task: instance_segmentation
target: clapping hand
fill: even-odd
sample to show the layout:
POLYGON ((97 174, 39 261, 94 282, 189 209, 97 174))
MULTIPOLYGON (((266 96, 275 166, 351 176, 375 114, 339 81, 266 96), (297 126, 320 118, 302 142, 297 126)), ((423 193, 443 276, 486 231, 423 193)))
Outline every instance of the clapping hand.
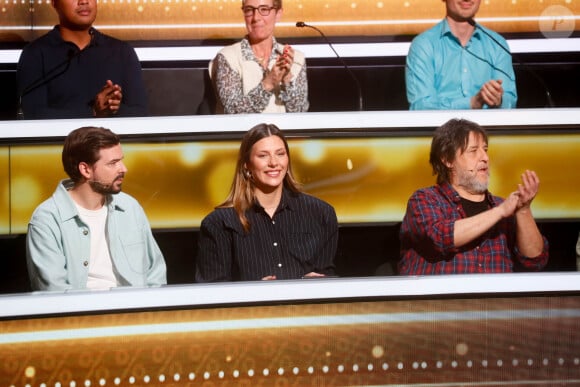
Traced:
POLYGON ((501 107, 503 93, 502 80, 498 79, 499 80, 491 80, 485 83, 474 97, 472 97, 471 104, 472 109, 481 109, 485 105, 492 107, 501 107))
POLYGON ((123 96, 121 86, 117 84, 113 84, 112 80, 107 80, 107 82, 96 96, 93 105, 93 115, 96 117, 107 117, 118 113, 120 108, 121 102, 123 96))
POLYGON ((512 192, 500 206, 503 211, 502 216, 506 217, 510 216, 519 211, 527 211, 530 207, 531 203, 537 194, 539 187, 539 179, 534 171, 527 170, 521 175, 522 183, 518 185, 517 191, 512 192))

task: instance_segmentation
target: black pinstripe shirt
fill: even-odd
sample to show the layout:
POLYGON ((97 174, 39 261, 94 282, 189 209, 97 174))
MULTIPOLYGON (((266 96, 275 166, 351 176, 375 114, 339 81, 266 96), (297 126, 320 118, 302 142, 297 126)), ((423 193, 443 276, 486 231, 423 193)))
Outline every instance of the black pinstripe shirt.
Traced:
POLYGON ((334 262, 338 240, 338 221, 333 207, 321 200, 303 193, 295 194, 285 188, 279 206, 272 219, 258 203, 246 213, 251 226, 250 231, 246 234, 233 208, 218 208, 204 218, 201 225, 196 266, 196 282, 203 282, 243 280, 260 280, 267 276, 274 275, 279 279, 298 279, 312 271, 334 276, 334 262))

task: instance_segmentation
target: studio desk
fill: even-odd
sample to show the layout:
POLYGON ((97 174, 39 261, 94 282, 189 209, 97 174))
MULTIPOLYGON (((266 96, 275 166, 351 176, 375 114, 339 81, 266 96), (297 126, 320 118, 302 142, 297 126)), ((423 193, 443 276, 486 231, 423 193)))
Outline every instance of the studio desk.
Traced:
POLYGON ((340 278, 212 284, 177 285, 158 288, 126 288, 107 291, 0 295, 0 385, 9 387, 120 386, 331 386, 354 385, 417 386, 578 386, 580 381, 580 273, 521 274, 449 275, 422 277, 340 278))
MULTIPOLYGON (((0 385, 17 387, 146 386, 294 385, 485 386, 580 385, 580 273, 516 274, 408 277, 336 278, 286 281, 177 285, 155 288, 123 288, 110 290, 11 294, 0 296, 0 385)), ((73 129, 87 125, 105 126, 121 135, 129 172, 123 189, 141 201, 155 229, 196 228, 207 213, 226 196, 232 177, 241 135, 257 123, 276 123, 289 136, 293 168, 305 190, 330 202, 336 209, 341 224, 391 223, 401 221, 408 196, 417 188, 434 183, 428 159, 431 131, 451 118, 467 118, 484 126, 490 133, 491 191, 504 196, 516 187, 523 169, 536 169, 543 183, 533 206, 538 219, 580 219, 580 109, 553 110, 322 113, 87 120, 24 121, 0 122, 1 231, 6 235, 23 233, 33 207, 51 194, 63 174, 60 159, 62 140, 73 129)))

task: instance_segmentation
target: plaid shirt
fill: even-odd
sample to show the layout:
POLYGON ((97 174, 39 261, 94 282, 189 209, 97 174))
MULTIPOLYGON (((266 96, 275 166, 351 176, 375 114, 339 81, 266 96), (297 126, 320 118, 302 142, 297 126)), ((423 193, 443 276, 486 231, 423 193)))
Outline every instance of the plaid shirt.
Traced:
MULTIPOLYGON (((416 191, 409 200, 400 231, 401 246, 399 268, 399 274, 411 275, 468 273, 489 273, 512 272, 516 261, 527 270, 540 271, 548 262, 548 242, 544 236, 543 252, 538 257, 527 257, 520 254, 516 246, 516 232, 515 217, 502 219, 480 237, 461 247, 454 246, 454 231, 455 221, 466 217, 459 194, 448 184, 434 186, 416 191)), ((502 203, 502 199, 487 192, 487 200, 493 208, 502 203)))

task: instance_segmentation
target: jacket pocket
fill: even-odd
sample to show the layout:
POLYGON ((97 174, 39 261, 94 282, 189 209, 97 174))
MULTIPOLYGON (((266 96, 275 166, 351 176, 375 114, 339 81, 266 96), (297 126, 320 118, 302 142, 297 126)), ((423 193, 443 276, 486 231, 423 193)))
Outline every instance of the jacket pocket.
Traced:
POLYGON ((131 232, 125 235, 119 236, 119 240, 125 256, 127 265, 131 271, 139 274, 143 274, 147 272, 149 265, 147 257, 147 251, 146 242, 141 233, 135 232, 131 232))

